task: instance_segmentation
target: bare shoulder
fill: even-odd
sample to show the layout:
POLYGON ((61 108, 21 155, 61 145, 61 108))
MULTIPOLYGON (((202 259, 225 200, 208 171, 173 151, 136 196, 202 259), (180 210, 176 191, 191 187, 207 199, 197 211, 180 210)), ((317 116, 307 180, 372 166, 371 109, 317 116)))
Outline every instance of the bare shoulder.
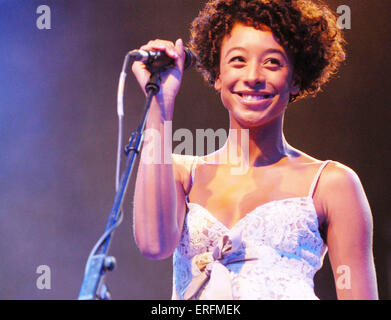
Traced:
MULTIPOLYGON (((319 186, 321 184, 323 189, 326 188, 331 190, 337 187, 344 187, 348 186, 352 187, 358 183, 360 183, 357 175, 352 169, 345 165, 339 162, 335 161, 329 161, 327 165, 322 172, 322 177, 319 182, 319 186)), ((307 154, 300 150, 291 147, 293 156, 294 161, 292 161, 292 165, 303 165, 309 167, 318 166, 325 162, 307 154)))
POLYGON ((365 223, 371 223, 371 213, 368 201, 362 184, 359 177, 355 171, 349 167, 341 163, 332 160, 326 167, 323 172, 318 186, 319 188, 318 196, 321 198, 321 202, 329 222, 338 222, 336 221, 352 222, 358 219, 365 223))
POLYGON ((309 167, 316 166, 322 163, 323 161, 316 158, 302 151, 291 146, 290 147, 289 154, 288 159, 289 159, 288 163, 293 167, 309 167))
MULTIPOLYGON (((322 174, 322 178, 319 184, 323 187, 322 188, 333 194, 343 191, 347 192, 357 191, 362 188, 359 176, 357 174, 353 169, 339 162, 335 161, 330 161, 327 165, 322 174)), ((339 195, 345 194, 343 192, 339 195)))

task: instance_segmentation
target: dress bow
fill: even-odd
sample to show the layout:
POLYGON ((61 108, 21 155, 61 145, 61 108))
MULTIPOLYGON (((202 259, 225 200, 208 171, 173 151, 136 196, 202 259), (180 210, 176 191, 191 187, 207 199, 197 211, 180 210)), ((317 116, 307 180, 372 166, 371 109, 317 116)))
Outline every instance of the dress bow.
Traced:
POLYGON ((184 299, 187 300, 194 298, 199 294, 202 288, 206 285, 203 298, 207 300, 228 300, 233 299, 230 272, 226 267, 229 264, 238 263, 255 259, 243 258, 232 254, 240 248, 242 243, 241 238, 241 233, 240 233, 232 237, 225 235, 220 238, 218 244, 212 250, 193 257, 192 262, 192 267, 193 279, 185 289, 184 292, 184 299))

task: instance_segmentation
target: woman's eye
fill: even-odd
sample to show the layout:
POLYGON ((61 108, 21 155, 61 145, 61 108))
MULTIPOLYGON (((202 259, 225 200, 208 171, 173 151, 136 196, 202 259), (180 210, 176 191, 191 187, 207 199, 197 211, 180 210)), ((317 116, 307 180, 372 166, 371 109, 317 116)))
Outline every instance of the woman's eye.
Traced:
POLYGON ((276 58, 272 58, 270 59, 269 59, 265 62, 267 63, 271 63, 273 65, 278 66, 282 66, 281 62, 277 59, 276 58))
POLYGON ((245 60, 243 57, 237 56, 238 57, 234 57, 230 59, 230 62, 244 62, 245 60))

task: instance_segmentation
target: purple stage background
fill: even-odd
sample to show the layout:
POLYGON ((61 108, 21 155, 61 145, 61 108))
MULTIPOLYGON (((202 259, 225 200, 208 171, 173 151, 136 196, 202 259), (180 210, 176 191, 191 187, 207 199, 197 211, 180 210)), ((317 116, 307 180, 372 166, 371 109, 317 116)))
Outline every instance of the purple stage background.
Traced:
MULTIPOLYGON (((174 40, 181 36, 187 42, 189 25, 201 7, 201 2, 192 0, 115 0, 89 0, 9 1, 0 0, 0 253, 0 299, 76 299, 80 290, 87 256, 104 229, 114 196, 117 131, 116 98, 118 80, 125 53, 155 38, 174 40), (51 11, 51 30, 41 30, 36 26, 39 5, 48 5, 51 11), (51 272, 50 289, 39 289, 37 267, 47 265, 51 272)), ((349 44, 347 61, 342 67, 338 78, 331 82, 318 97, 292 104, 288 110, 285 123, 286 139, 294 146, 320 159, 332 159, 348 165, 359 174, 373 211, 375 229, 374 238, 374 252, 381 299, 391 299, 391 220, 388 207, 390 184, 390 149, 388 128, 390 121, 390 60, 391 0, 327 0, 333 10, 342 4, 351 7, 352 26, 345 33, 349 44)), ((124 204, 125 214, 124 221, 114 235, 109 254, 116 257, 119 266, 105 278, 114 299, 171 299, 171 259, 151 262, 142 256, 135 245, 132 228, 132 204, 134 181, 132 177, 124 204)), ((188 128, 194 133, 196 129, 227 129, 228 117, 216 93, 203 82, 201 77, 194 69, 185 73, 182 89, 177 99, 173 129, 188 128)), ((125 140, 138 124, 144 98, 135 80, 129 75, 125 90, 125 140)), ((327 258, 324 267, 316 276, 316 291, 321 299, 335 299, 335 289, 327 258)))

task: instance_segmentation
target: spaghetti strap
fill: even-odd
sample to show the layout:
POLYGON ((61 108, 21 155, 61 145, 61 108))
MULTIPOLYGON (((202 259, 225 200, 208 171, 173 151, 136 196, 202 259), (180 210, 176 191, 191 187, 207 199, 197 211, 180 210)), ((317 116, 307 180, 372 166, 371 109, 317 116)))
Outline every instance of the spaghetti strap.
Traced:
MULTIPOLYGON (((195 171, 197 164, 199 156, 194 156, 194 158, 191 164, 190 169, 190 183, 189 194, 194 182, 195 173, 195 171)), ((188 194, 186 194, 186 199, 187 203, 189 203, 188 194)))
POLYGON ((200 157, 196 156, 195 156, 193 161, 191 165, 191 186, 193 185, 195 176, 195 170, 197 165, 198 159, 200 157))
POLYGON ((317 172, 311 185, 308 197, 309 197, 313 198, 314 192, 319 179, 322 172, 325 167, 331 160, 327 160, 322 163, 317 172))

